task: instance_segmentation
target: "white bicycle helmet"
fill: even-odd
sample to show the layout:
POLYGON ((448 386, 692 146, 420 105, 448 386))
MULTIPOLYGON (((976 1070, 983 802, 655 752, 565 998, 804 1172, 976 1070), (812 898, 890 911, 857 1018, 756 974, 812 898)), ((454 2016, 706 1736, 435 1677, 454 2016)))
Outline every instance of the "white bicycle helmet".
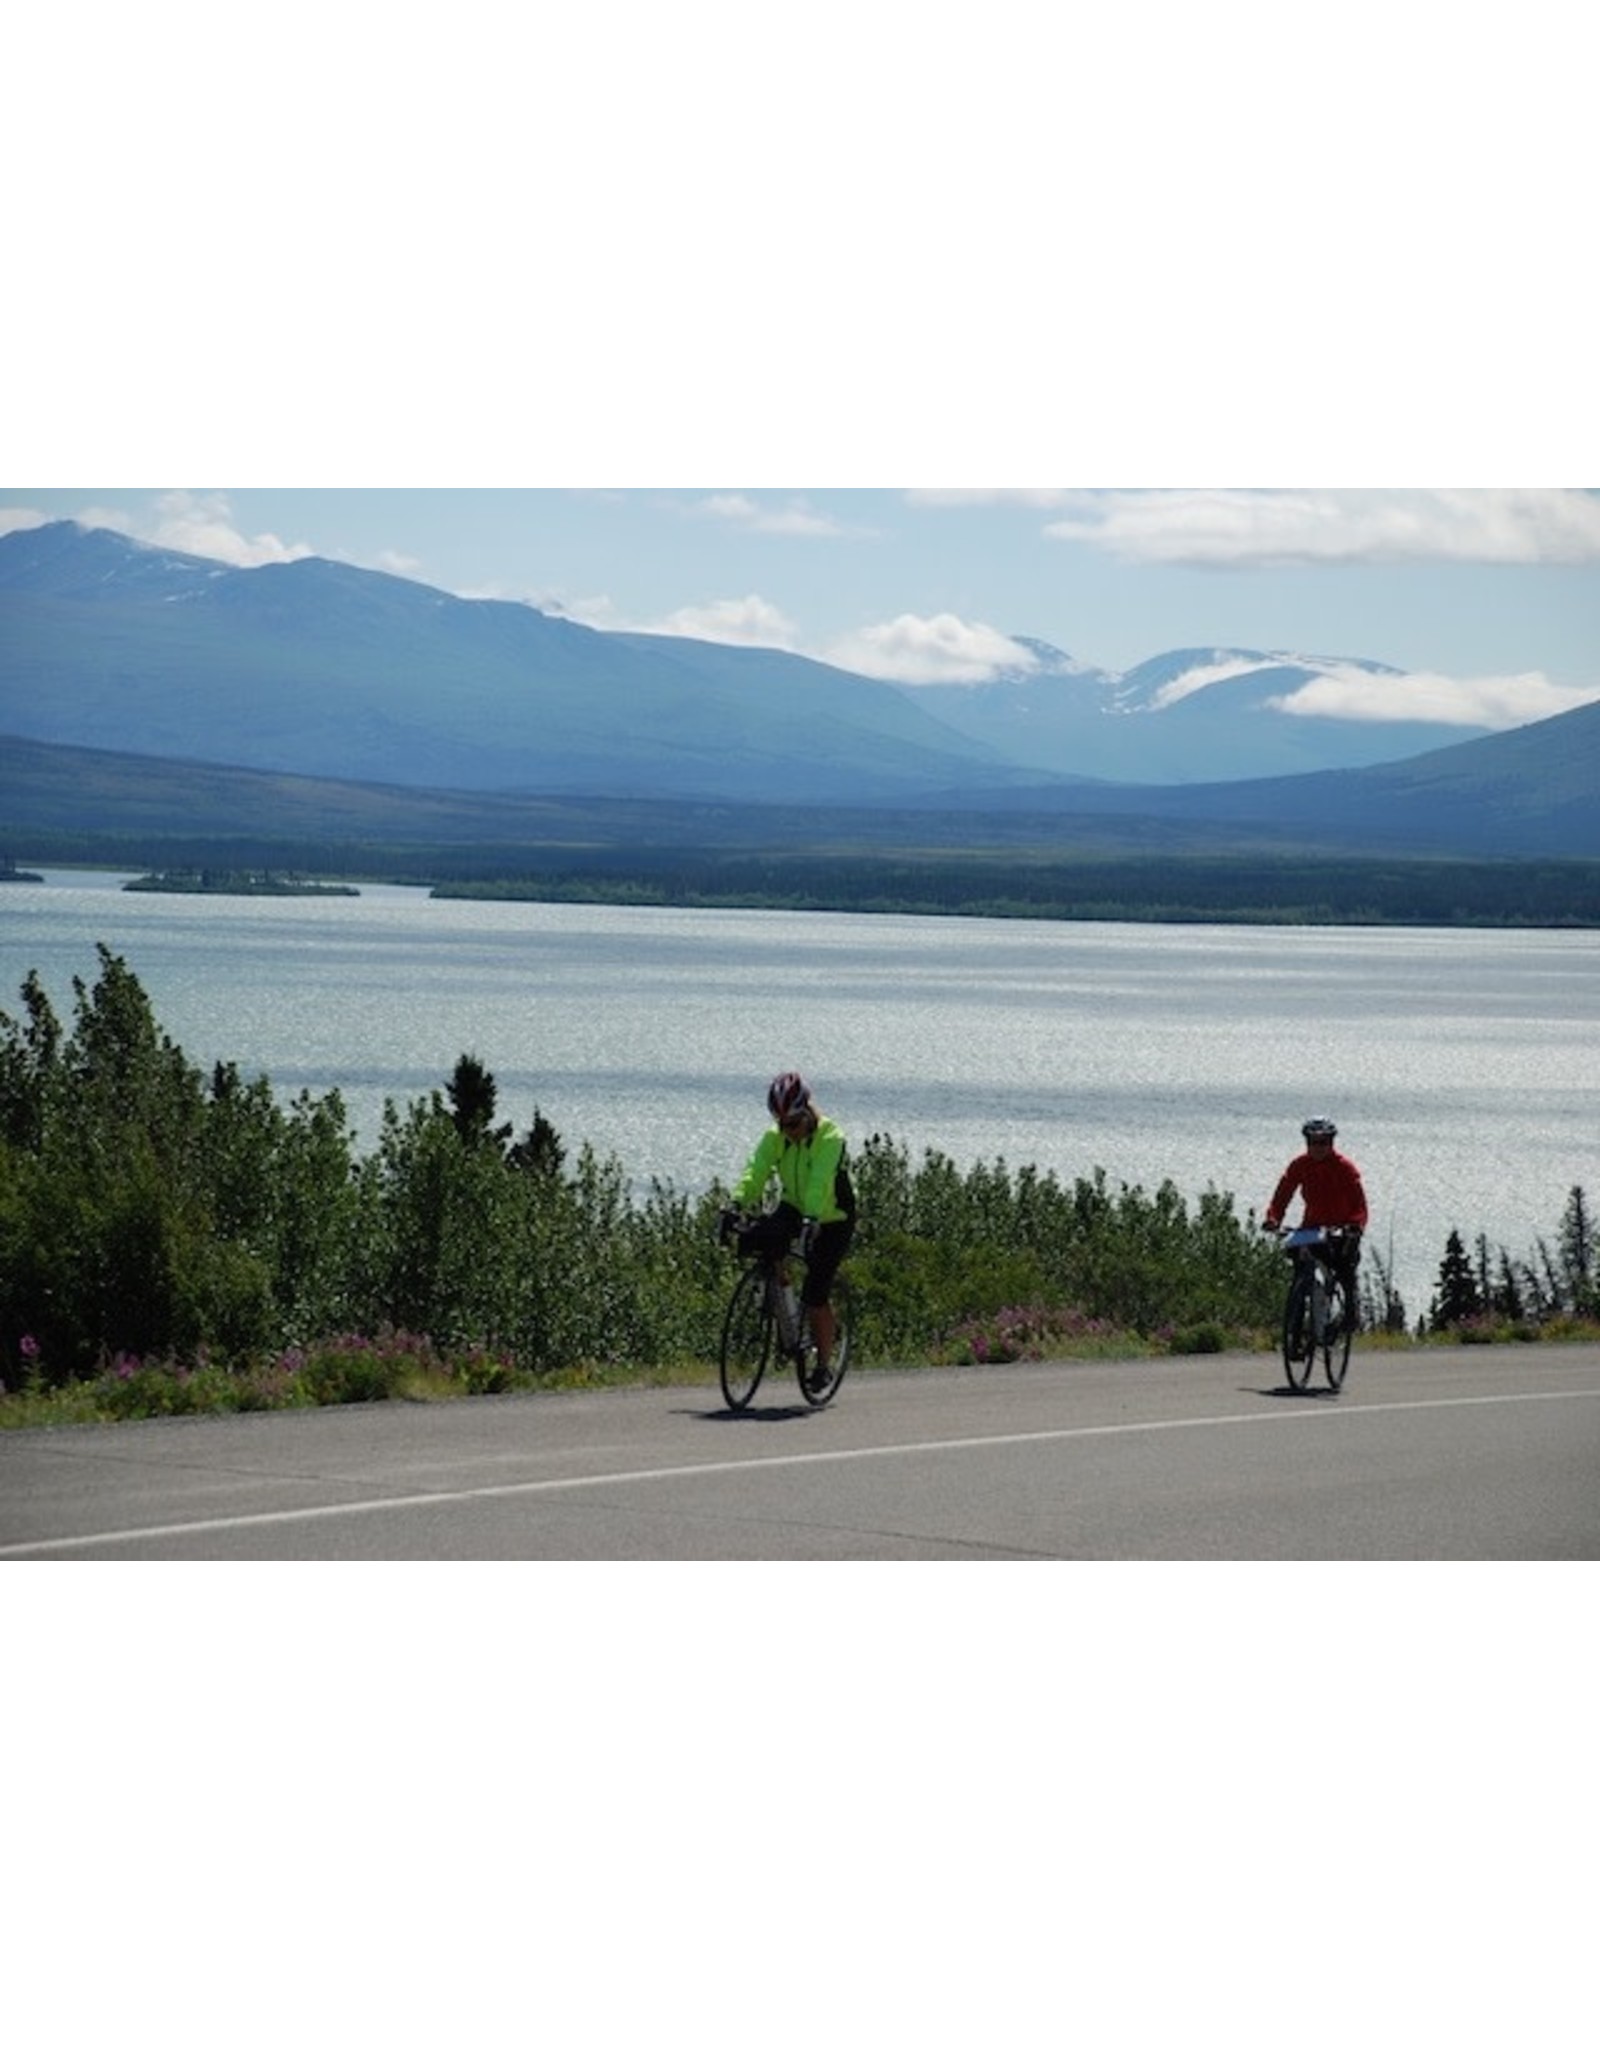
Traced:
POLYGON ((767 1097, 768 1110, 780 1125, 811 1107, 811 1095, 806 1083, 798 1072, 786 1071, 775 1078, 770 1085, 767 1097))

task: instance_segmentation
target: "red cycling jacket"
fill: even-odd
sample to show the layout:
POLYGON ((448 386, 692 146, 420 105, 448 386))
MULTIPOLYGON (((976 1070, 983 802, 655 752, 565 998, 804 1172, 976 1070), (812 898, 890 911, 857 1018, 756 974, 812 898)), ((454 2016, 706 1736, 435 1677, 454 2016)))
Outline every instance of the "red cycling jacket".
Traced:
POLYGON ((1297 1190, 1304 1198, 1303 1225, 1307 1227, 1355 1226, 1364 1231, 1368 1220, 1368 1208, 1361 1174, 1353 1160, 1333 1149, 1322 1157, 1313 1156, 1309 1151, 1292 1160, 1280 1179, 1265 1212, 1265 1223, 1275 1227, 1282 1223, 1285 1211, 1297 1190))

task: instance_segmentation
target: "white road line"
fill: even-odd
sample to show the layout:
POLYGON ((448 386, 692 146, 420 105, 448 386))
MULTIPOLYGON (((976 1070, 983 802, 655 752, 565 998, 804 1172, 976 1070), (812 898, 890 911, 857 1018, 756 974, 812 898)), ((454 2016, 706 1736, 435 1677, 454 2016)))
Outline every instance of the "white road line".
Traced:
POLYGON ((669 1480, 797 1467, 1210 1428, 1473 1407, 1600 1398, 1600 1387, 1384 1403, 1316 1403, 1292 1414, 1261 1412, 1114 1424, 786 1454, 505 1483, 464 1489, 397 1495, 36 1540, 0 1546, 0 1558, 35 1556, 89 1547, 310 1522, 343 1516, 652 1483, 669 1480))

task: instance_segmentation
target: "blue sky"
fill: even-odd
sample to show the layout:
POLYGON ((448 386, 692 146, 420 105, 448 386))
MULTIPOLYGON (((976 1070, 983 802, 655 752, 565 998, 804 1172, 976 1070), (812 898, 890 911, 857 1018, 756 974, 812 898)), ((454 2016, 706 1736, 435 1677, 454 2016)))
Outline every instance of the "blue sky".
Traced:
POLYGON ((443 17, 402 9, 375 41, 365 14, 287 0, 271 34, 206 13, 200 91, 192 7, 99 20, 90 66, 75 11, 32 9, 17 24, 5 151, 27 200, 8 220, 0 523, 73 515, 243 564, 315 552, 479 594, 529 600, 589 622, 758 640, 929 685, 982 675, 1021 633, 1112 670, 1182 645, 1238 645, 1384 661, 1408 673, 1379 692, 1348 674, 1321 683, 1327 710, 1514 724, 1600 693, 1600 515, 1594 490, 1529 483, 1600 473, 1591 306, 1592 77, 1581 13, 1559 0, 1465 13, 1353 0, 1336 16, 1245 0, 1046 12, 1017 0, 920 16, 866 0, 816 0, 803 25, 721 0, 549 10, 525 48, 476 0, 443 17), (834 479, 861 488, 683 485, 713 475, 834 479), (1096 489, 988 488, 985 478, 1109 477, 1096 489), (255 477, 253 487, 132 488, 142 478, 255 477), (1252 478, 1252 488, 1156 487, 1181 478, 1252 478))
POLYGON ((39 490, 0 500, 0 529, 66 516, 242 566, 317 554, 408 577, 461 594, 526 601, 603 629, 634 628, 785 647, 869 673, 933 686, 973 680, 1020 659, 1012 635, 1045 640, 1085 663, 1118 671, 1176 647, 1218 645, 1380 661, 1406 672, 1402 680, 1334 676, 1321 685, 1328 709, 1349 716, 1393 717, 1409 711, 1504 727, 1600 697, 1600 492, 1569 490, 364 490, 39 490))

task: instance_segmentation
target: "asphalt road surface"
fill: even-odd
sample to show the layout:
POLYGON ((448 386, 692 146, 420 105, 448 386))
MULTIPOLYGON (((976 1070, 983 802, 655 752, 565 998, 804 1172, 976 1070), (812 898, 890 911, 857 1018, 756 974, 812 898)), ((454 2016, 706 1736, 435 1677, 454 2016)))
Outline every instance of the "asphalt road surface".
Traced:
POLYGON ((1600 1556, 1600 1346, 1522 1346, 1364 1354, 1358 1345, 1343 1394, 1290 1395, 1276 1359, 1262 1355, 853 1374, 832 1409, 812 1414, 789 1381, 764 1386, 750 1412, 728 1415, 716 1388, 608 1391, 0 1433, 0 1561, 27 1559, 1185 1559, 1593 1559, 1600 1556))

